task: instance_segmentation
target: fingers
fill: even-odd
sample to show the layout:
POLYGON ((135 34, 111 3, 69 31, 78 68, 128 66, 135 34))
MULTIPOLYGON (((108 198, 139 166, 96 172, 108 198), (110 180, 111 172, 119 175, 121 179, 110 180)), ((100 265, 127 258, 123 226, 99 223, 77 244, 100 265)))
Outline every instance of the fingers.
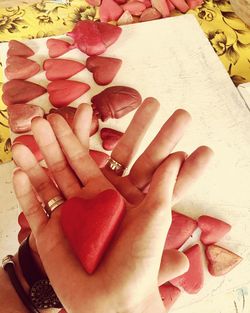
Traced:
MULTIPOLYGON (((57 184, 62 192, 67 199, 77 193, 80 189, 80 185, 71 168, 70 168, 61 148, 48 121, 42 118, 35 118, 32 122, 32 131, 35 138, 38 144, 48 166, 57 184)), ((66 121, 64 122, 68 125, 66 121)))
POLYGON ((181 109, 174 112, 174 113, 163 126, 155 138, 141 156, 137 160, 133 166, 129 174, 129 178, 134 185, 141 190, 148 184, 149 184, 155 171, 159 166, 164 159, 170 154, 176 145, 182 137, 185 131, 191 120, 189 113, 181 109))
POLYGON ((54 197, 59 195, 60 193, 54 184, 48 176, 45 171, 40 165, 33 154, 26 146, 19 144, 15 144, 12 149, 13 157, 16 164, 28 175, 31 182, 39 196, 45 204, 54 197))
POLYGON ((160 105, 158 101, 154 98, 146 98, 136 112, 125 133, 122 137, 119 142, 114 149, 111 155, 114 159, 125 167, 127 167, 137 151, 140 144, 147 131, 159 109, 160 105))
POLYGON ((185 161, 181 169, 175 186, 173 198, 173 204, 179 201, 183 196, 194 184, 203 173, 212 159, 214 153, 210 148, 205 146, 201 146, 194 151, 185 161))
POLYGON ((158 284, 159 286, 187 272, 189 268, 189 261, 186 255, 183 253, 177 250, 172 249, 174 250, 164 250, 162 257, 159 273, 158 278, 158 284))
POLYGON ((71 167, 74 171, 83 184, 86 185, 95 178, 99 179, 101 183, 106 183, 104 177, 94 161, 89 155, 88 148, 82 146, 78 139, 73 132, 67 123, 60 115, 56 114, 51 114, 48 119, 56 137, 71 167))
POLYGON ((93 110, 91 106, 87 104, 80 104, 78 107, 74 117, 73 130, 73 131, 85 149, 89 150, 89 135, 91 127, 93 110))
POLYGON ((14 189, 16 196, 25 215, 34 234, 36 236, 42 228, 42 227, 46 225, 48 221, 48 219, 35 194, 31 183, 27 174, 21 170, 16 170, 13 175, 13 183, 14 189))

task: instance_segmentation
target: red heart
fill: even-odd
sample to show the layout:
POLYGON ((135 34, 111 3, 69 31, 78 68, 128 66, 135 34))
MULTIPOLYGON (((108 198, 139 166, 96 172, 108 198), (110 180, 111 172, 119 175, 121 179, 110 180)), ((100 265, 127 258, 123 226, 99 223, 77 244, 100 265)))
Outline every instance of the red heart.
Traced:
POLYGON ((146 8, 146 6, 143 2, 139 1, 135 1, 131 2, 127 2, 126 4, 122 5, 122 7, 124 11, 128 11, 134 16, 141 16, 141 15, 146 8))
POLYGON ((7 66, 5 69, 5 76, 6 76, 8 80, 15 79, 22 79, 24 80, 29 78, 33 76, 39 72, 40 70, 40 66, 35 61, 21 57, 17 56, 9 56, 7 60, 7 66))
POLYGON ((100 93, 91 98, 93 108, 95 112, 99 115, 103 122, 110 118, 120 118, 136 108, 140 105, 142 100, 140 94, 134 89, 129 87, 121 86, 112 86, 114 87, 109 87, 104 90, 100 93))
POLYGON ((23 229, 22 227, 18 233, 18 241, 20 245, 23 241, 25 239, 31 234, 31 229, 25 228, 27 229, 23 229))
POLYGON ((121 29, 120 27, 105 23, 91 21, 89 20, 85 20, 83 21, 79 21, 75 26, 72 32, 68 33, 67 34, 74 39, 74 46, 78 47, 78 49, 85 53, 89 55, 97 55, 101 54, 105 52, 106 48, 112 44, 117 40, 121 33, 121 29))
POLYGON ((242 261, 242 258, 236 254, 226 249, 216 245, 210 245, 206 247, 206 255, 208 262, 208 269, 211 275, 214 276, 220 276, 224 275, 229 272, 237 265, 242 261))
POLYGON ((204 283, 204 274, 202 260, 202 256, 201 247, 197 244, 196 244, 184 252, 188 258, 189 260, 190 266, 188 272, 170 281, 170 283, 177 287, 182 287, 187 293, 194 294, 198 293, 202 288, 204 283))
POLYGON ((61 80, 69 78, 77 73, 81 71, 85 68, 85 65, 79 62, 71 60, 61 59, 46 59, 43 64, 43 68, 46 72, 46 76, 48 80, 52 81, 57 80, 61 80))
POLYGON ((114 58, 103 57, 97 56, 92 56, 88 58, 86 62, 86 66, 89 71, 93 73, 93 77, 95 81, 98 85, 106 85, 112 82, 114 78, 119 70, 122 64, 122 60, 114 58))
POLYGON ((123 9, 113 0, 102 0, 99 11, 100 13, 100 18, 101 22, 116 21, 117 21, 122 14, 123 13, 123 9))
POLYGON ((60 56, 66 53, 72 49, 71 44, 65 41, 57 39, 53 39, 52 38, 48 39, 46 44, 49 51, 49 55, 51 58, 55 58, 60 56))
POLYGON ((9 48, 7 54, 7 56, 16 56, 29 57, 33 55, 34 55, 34 51, 27 46, 23 43, 15 40, 10 40, 9 43, 9 48))
POLYGON ((30 226, 23 212, 21 212, 18 217, 18 224, 19 224, 21 228, 26 229, 30 229, 30 226))
POLYGON ((12 79, 14 80, 9 81, 3 85, 3 94, 2 98, 5 104, 8 105, 15 104, 26 103, 46 93, 46 88, 43 87, 39 85, 28 81, 22 80, 12 79))
POLYGON ((143 11, 142 15, 140 17, 139 21, 141 22, 153 20, 161 18, 161 15, 159 11, 158 11, 154 8, 148 8, 144 11, 143 11))
POLYGON ((9 105, 7 109, 8 110, 9 120, 9 124, 12 131, 16 133, 20 133, 27 132, 31 130, 31 122, 33 118, 38 117, 42 117, 44 116, 44 112, 42 108, 38 106, 29 104, 17 104, 13 105, 9 105))
POLYGON ((166 284, 162 285, 159 288, 160 293, 166 310, 169 311, 170 309, 177 300, 181 294, 181 290, 174 286, 169 283, 166 284))
POLYGON ((119 131, 109 128, 102 128, 100 134, 101 138, 103 141, 102 145, 105 150, 113 150, 116 145, 123 135, 123 133, 119 131))
POLYGON ((104 191, 92 199, 74 198, 67 201, 62 205, 61 218, 61 222, 63 230, 75 253, 78 257, 86 271, 90 274, 93 273, 100 262, 119 226, 125 213, 124 202, 120 194, 114 190, 109 189, 104 191))
POLYGON ((13 144, 18 143, 22 144, 28 147, 34 155, 38 161, 44 160, 42 159, 44 158, 43 156, 38 145, 37 144, 33 135, 23 135, 16 137, 13 142, 13 144))
POLYGON ((185 242, 193 233, 197 227, 197 222, 191 218, 178 212, 172 211, 172 222, 169 230, 168 233, 165 244, 165 249, 179 249, 185 242))
POLYGON ((231 226, 228 224, 218 219, 209 216, 203 215, 198 218, 198 225, 199 227, 202 231, 200 239, 203 244, 206 245, 218 242, 219 241, 224 237, 226 233, 227 233, 231 230, 231 226))
POLYGON ((49 95, 49 99, 52 105, 56 107, 63 107, 68 105, 88 91, 90 87, 89 85, 81 82, 69 80, 55 80, 57 81, 52 81, 47 87, 49 95))
POLYGON ((106 164, 109 157, 109 155, 103 152, 95 150, 89 150, 89 153, 93 160, 95 161, 99 168, 103 168, 106 164))

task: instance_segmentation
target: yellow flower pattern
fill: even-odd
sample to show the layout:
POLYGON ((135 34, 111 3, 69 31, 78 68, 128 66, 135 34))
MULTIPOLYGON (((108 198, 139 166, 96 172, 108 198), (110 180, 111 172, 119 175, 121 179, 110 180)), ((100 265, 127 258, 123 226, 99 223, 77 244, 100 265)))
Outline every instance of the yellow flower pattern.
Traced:
MULTIPOLYGON (((0 8, 0 41, 8 41, 12 39, 31 39, 52 36, 62 34, 72 29, 74 25, 77 21, 87 19, 94 20, 98 20, 99 16, 98 8, 92 7, 83 0, 77 0, 59 1, 43 0, 36 4, 19 6, 21 7, 0 8)), ((250 28, 243 23, 235 14, 228 0, 205 0, 204 4, 194 10, 191 10, 187 13, 195 15, 197 19, 208 38, 215 51, 223 63, 232 79, 236 85, 250 81, 250 28)), ((6 107, 0 99, 0 163, 11 160, 11 142, 9 138, 9 132, 6 107)), ((3 80, 2 73, 0 69, 0 98, 2 94, 2 84, 3 80)), ((180 13, 176 12, 172 15, 177 15, 180 13)))

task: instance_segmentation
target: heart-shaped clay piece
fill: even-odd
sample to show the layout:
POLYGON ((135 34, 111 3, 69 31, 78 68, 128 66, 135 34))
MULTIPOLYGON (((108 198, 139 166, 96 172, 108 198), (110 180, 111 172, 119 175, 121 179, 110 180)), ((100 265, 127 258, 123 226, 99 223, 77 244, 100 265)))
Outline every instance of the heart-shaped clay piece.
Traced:
POLYGON ((39 72, 40 70, 40 66, 34 61, 23 57, 15 56, 9 56, 7 60, 7 66, 4 71, 6 76, 8 80, 15 79, 22 79, 24 80, 29 78, 33 76, 39 72))
POLYGON ((81 82, 70 80, 55 80, 57 81, 53 81, 48 85, 47 89, 49 94, 49 99, 52 105, 59 108, 62 107, 69 105, 72 102, 81 96, 85 93, 90 89, 89 85, 81 82))
POLYGON ((46 72, 46 76, 48 80, 52 81, 56 80, 60 80, 67 79, 81 71, 85 68, 85 64, 76 61, 64 59, 46 59, 43 64, 43 68, 46 72))
POLYGON ((202 256, 201 247, 197 244, 196 244, 184 252, 187 257, 188 257, 190 265, 189 270, 184 274, 172 280, 170 280, 170 283, 179 288, 182 287, 187 293, 191 294, 195 294, 199 292, 202 288, 204 283, 204 274, 202 260, 202 256))
POLYGON ((3 94, 2 98, 3 102, 7 105, 16 104, 26 103, 46 93, 46 88, 32 82, 21 80, 14 79, 9 81, 3 85, 3 94))
MULTIPOLYGON (((60 114, 67 122, 72 129, 73 129, 73 123, 75 114, 77 109, 73 107, 67 106, 69 107, 64 107, 56 109, 54 109, 54 108, 49 111, 49 113, 53 113, 60 114)), ((99 126, 99 122, 97 117, 95 113, 93 111, 92 124, 91 122, 90 136, 94 135, 98 130, 99 126)))
POLYGON ((159 11, 154 8, 148 8, 144 11, 143 11, 140 17, 139 21, 141 22, 153 20, 161 18, 161 15, 159 11))
POLYGON ((106 85, 112 82, 114 78, 119 70, 122 64, 122 60, 116 58, 112 58, 96 56, 92 56, 88 58, 86 62, 86 66, 89 71, 93 73, 93 77, 95 81, 98 85, 106 85))
POLYGON ((43 155, 42 154, 38 145, 37 144, 33 135, 23 135, 16 137, 13 142, 13 144, 18 143, 22 144, 28 147, 34 155, 38 161, 40 161, 44 159, 43 155))
POLYGON ((187 3, 185 2, 187 1, 181 0, 170 0, 170 1, 174 6, 176 9, 183 13, 186 13, 189 9, 189 7, 187 3))
POLYGON ((169 8, 166 2, 166 0, 151 0, 152 6, 154 8, 161 13, 162 17, 166 17, 171 15, 170 14, 169 8))
POLYGON ((109 155, 103 152, 95 150, 89 150, 89 153, 93 160, 95 161, 99 168, 103 168, 106 164, 109 158, 109 155))
POLYGON ((74 43, 73 47, 78 47, 78 49, 90 56, 93 55, 98 55, 103 53, 106 51, 107 47, 111 45, 117 40, 121 33, 121 28, 110 24, 100 22, 96 22, 87 20, 77 22, 72 32, 66 34, 74 39, 74 43))
POLYGON ((9 48, 7 52, 7 56, 14 56, 29 57, 33 55, 34 55, 34 51, 23 43, 16 40, 10 40, 9 43, 9 48))
POLYGON ((104 90, 100 93, 91 98, 93 110, 99 115, 102 121, 105 121, 110 118, 115 118, 117 119, 122 117, 138 107, 141 103, 142 99, 140 94, 134 89, 129 87, 123 86, 112 86, 114 87, 109 87, 104 90))
POLYGON ((21 212, 18 217, 18 223, 21 228, 26 229, 30 229, 30 226, 23 212, 21 212))
POLYGON ((120 17, 117 22, 117 23, 120 27, 120 25, 125 25, 133 23, 134 19, 133 21, 133 17, 129 11, 124 11, 124 12, 120 17))
POLYGON ((103 148, 106 150, 113 150, 116 145, 123 135, 123 132, 118 131, 110 128, 102 128, 100 134, 100 136, 103 142, 102 143, 103 148))
POLYGON ((90 274, 94 272, 100 262, 119 226, 124 216, 125 212, 124 201, 120 194, 113 189, 109 189, 102 192, 92 199, 72 198, 65 202, 61 207, 61 222, 64 233, 68 240, 73 250, 79 259, 86 271, 90 274))
POLYGON ((198 227, 200 228, 202 232, 200 238, 201 242, 205 245, 207 245, 218 242, 219 241, 231 230, 231 225, 230 225, 226 223, 221 220, 211 217, 212 216, 203 215, 198 218, 198 227))
POLYGON ((122 7, 124 11, 128 11, 134 16, 140 16, 146 8, 146 6, 143 2, 139 1, 133 1, 131 2, 127 2, 126 4, 122 5, 122 7))
POLYGON ((9 105, 7 109, 8 110, 9 120, 9 124, 12 131, 16 133, 20 133, 27 132, 31 130, 31 122, 33 118, 38 117, 42 117, 44 116, 44 112, 42 108, 38 106, 29 104, 16 104, 12 105, 9 105))
POLYGON ((193 219, 187 216, 177 212, 173 211, 172 212, 172 222, 170 227, 168 233, 165 244, 165 248, 163 249, 179 249, 193 233, 197 227, 197 222, 193 219))
POLYGON ((174 304, 177 300, 181 294, 181 290, 169 283, 165 283, 167 284, 164 284, 159 287, 159 291, 166 310, 169 311, 170 309, 174 304))
POLYGON ((71 44, 65 41, 57 39, 49 38, 51 39, 48 39, 46 44, 49 51, 49 55, 51 58, 55 58, 60 56, 66 53, 72 49, 71 44))
POLYGON ((210 245, 206 247, 206 252, 205 250, 207 261, 208 259, 208 269, 211 275, 214 276, 222 276, 229 272, 239 264, 242 260, 242 258, 238 255, 228 250, 217 245, 210 245))
POLYGON ((119 19, 123 12, 123 9, 113 0, 102 0, 99 11, 100 13, 100 18, 101 22, 115 21, 119 19))

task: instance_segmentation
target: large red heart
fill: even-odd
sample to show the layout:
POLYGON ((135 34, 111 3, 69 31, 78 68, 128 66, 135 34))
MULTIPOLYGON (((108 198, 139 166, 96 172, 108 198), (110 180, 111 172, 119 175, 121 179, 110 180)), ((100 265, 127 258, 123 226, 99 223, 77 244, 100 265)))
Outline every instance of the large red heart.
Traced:
POLYGON ((92 199, 74 198, 67 201, 62 205, 61 218, 61 222, 63 230, 73 249, 86 271, 90 274, 94 272, 101 260, 121 222, 125 212, 124 201, 120 194, 114 190, 110 189, 104 191, 92 199))
POLYGON ((188 271, 184 274, 172 280, 170 280, 170 283, 177 287, 182 287, 187 293, 194 294, 198 293, 202 288, 204 283, 204 274, 202 260, 202 256, 201 247, 197 244, 196 244, 184 252, 188 258, 189 260, 190 266, 188 271))
POLYGON ((55 80, 57 81, 53 81, 48 85, 47 89, 49 94, 49 99, 52 105, 59 108, 62 107, 69 105, 72 102, 88 91, 90 87, 89 85, 81 82, 69 80, 55 80))
POLYGON ((26 103, 46 93, 46 89, 43 87, 37 84, 28 81, 22 80, 12 79, 14 80, 9 81, 3 85, 3 94, 2 98, 4 103, 7 105, 15 104, 26 103))
POLYGON ((29 57, 33 55, 34 55, 34 51, 27 46, 23 43, 16 40, 10 40, 9 43, 9 48, 7 54, 9 56, 16 56, 29 57))
POLYGON ((60 56, 71 50, 71 44, 65 41, 57 39, 49 38, 51 39, 48 39, 46 44, 49 51, 49 55, 51 58, 55 58, 60 56))
POLYGON ((159 291, 161 295, 162 299, 163 302, 166 310, 169 311, 170 309, 174 304, 177 300, 181 294, 181 290, 174 286, 169 283, 166 284, 164 284, 159 287, 159 291))
POLYGON ((76 47, 80 50, 88 55, 98 55, 104 53, 108 46, 112 45, 118 38, 121 33, 121 28, 110 24, 100 22, 96 22, 88 20, 79 21, 75 26, 72 32, 66 33, 74 39, 74 44, 71 48, 76 47))
POLYGON ((208 262, 208 269, 211 275, 214 276, 220 276, 224 275, 229 272, 237 265, 242 261, 242 258, 233 252, 219 246, 215 245, 210 245, 206 247, 206 255, 208 262))
POLYGON ((46 59, 43 64, 43 68, 46 72, 46 76, 48 80, 52 81, 56 80, 60 80, 67 79, 79 72, 83 70, 86 66, 84 64, 76 61, 64 59, 46 59))
POLYGON ((86 66, 89 71, 93 73, 93 77, 95 81, 98 85, 106 85, 112 82, 114 78, 119 70, 122 64, 122 60, 116 58, 112 58, 96 56, 92 56, 88 58, 86 62, 86 66))
POLYGON ((32 60, 23 57, 15 56, 9 56, 7 60, 7 66, 5 69, 5 76, 6 76, 8 80, 15 79, 22 79, 24 80, 29 78, 33 76, 39 72, 40 68, 39 64, 32 60))
POLYGON ((204 245, 208 245, 220 241, 225 235, 227 233, 231 230, 231 226, 228 224, 218 219, 209 216, 203 215, 198 218, 198 225, 201 230, 202 230, 201 237, 200 236, 201 241, 204 245))
POLYGON ((106 150, 113 150, 116 145, 123 135, 123 133, 119 131, 109 128, 102 128, 100 134, 100 136, 103 142, 102 143, 103 148, 106 150))
POLYGON ((191 218, 178 212, 172 211, 172 222, 170 227, 168 233, 165 244, 165 249, 179 249, 185 242, 193 233, 197 227, 197 222, 191 218))

